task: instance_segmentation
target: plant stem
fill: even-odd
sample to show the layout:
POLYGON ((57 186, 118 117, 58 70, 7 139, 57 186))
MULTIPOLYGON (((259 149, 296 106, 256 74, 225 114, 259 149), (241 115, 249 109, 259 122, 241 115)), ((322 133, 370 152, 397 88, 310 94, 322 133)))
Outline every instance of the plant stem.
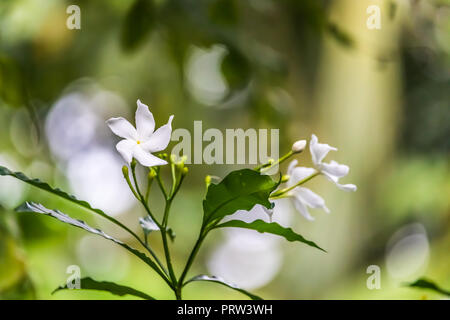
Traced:
POLYGON ((163 194, 165 199, 168 199, 167 193, 162 182, 160 174, 160 170, 158 168, 156 178, 158 185, 160 188, 163 194))
MULTIPOLYGON (((153 215, 146 201, 142 195, 140 191, 139 185, 137 179, 135 169, 135 167, 132 167, 132 175, 134 183, 136 188, 136 192, 138 196, 138 200, 142 203, 149 216, 153 219, 160 229, 162 230, 161 226, 153 215)), ((152 256, 163 272, 166 276, 168 275, 167 271, 164 266, 155 253, 150 247, 141 241, 139 237, 136 236, 139 240, 142 243, 152 256)))
POLYGON ((202 228, 200 232, 199 237, 196 242, 186 264, 186 265, 178 281, 178 285, 177 287, 180 292, 180 297, 181 295, 181 291, 184 283, 183 283, 186 276, 202 244, 208 232, 208 231, 205 232, 203 225, 202 228))
POLYGON ((306 178, 305 178, 301 180, 295 184, 293 186, 282 189, 275 192, 271 195, 270 199, 277 199, 281 198, 284 194, 305 183, 320 174, 320 172, 316 171, 316 172, 306 178))
POLYGON ((170 200, 166 200, 166 205, 164 214, 163 223, 160 228, 162 237, 164 250, 166 258, 166 261, 169 272, 172 282, 176 287, 177 283, 177 282, 173 267, 171 261, 170 251, 169 248, 167 238, 167 223, 168 217, 170 210, 172 199, 168 199, 170 200))
POLYGON ((268 166, 266 167, 262 167, 260 170, 260 172, 267 171, 274 166, 280 164, 289 158, 296 153, 292 152, 294 151, 289 151, 289 152, 274 162, 268 166))

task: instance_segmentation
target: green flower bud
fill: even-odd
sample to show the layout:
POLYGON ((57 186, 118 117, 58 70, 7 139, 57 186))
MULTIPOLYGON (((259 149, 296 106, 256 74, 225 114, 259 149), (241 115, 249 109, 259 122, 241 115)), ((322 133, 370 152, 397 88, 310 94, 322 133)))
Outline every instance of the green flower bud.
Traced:
POLYGON ((156 171, 152 168, 149 171, 148 175, 148 179, 151 180, 153 180, 157 175, 156 171))
POLYGON ((123 177, 124 175, 125 179, 128 179, 129 175, 129 168, 127 166, 123 166, 122 169, 123 177))
POLYGON ((135 158, 133 158, 131 164, 130 165, 132 170, 134 170, 136 168, 137 162, 135 158))
POLYGON ((207 175, 205 178, 205 182, 207 189, 211 183, 211 179, 212 179, 210 175, 207 175))

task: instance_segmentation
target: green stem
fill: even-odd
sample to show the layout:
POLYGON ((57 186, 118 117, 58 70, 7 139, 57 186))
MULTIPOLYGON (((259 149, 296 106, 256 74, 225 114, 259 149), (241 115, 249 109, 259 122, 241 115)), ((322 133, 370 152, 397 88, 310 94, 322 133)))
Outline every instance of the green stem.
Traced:
POLYGON ((166 261, 170 276, 173 284, 176 286, 177 284, 176 276, 175 275, 171 260, 170 252, 167 239, 167 222, 172 200, 171 199, 166 201, 166 205, 164 213, 163 223, 161 227, 160 226, 164 250, 166 258, 166 261))
POLYGON ((131 182, 129 177, 129 173, 128 168, 124 166, 123 169, 123 174, 126 181, 129 187, 133 194, 136 198, 136 199, 140 200, 139 197, 139 196, 135 190, 131 182))
POLYGON ((171 192, 170 193, 169 198, 173 198, 173 195, 177 186, 177 181, 175 165, 172 161, 170 165, 171 166, 172 184, 171 192))
POLYGON ((271 195, 270 199, 278 199, 286 193, 303 184, 320 174, 320 172, 316 171, 316 172, 306 178, 303 179, 298 182, 294 185, 290 187, 279 190, 275 192, 271 195))
MULTIPOLYGON (((148 214, 157 225, 162 230, 161 226, 153 215, 147 203, 141 194, 139 186, 136 175, 135 168, 136 167, 132 166, 132 175, 136 189, 138 197, 138 199, 143 205, 148 214)), ((155 252, 149 247, 151 246, 145 245, 139 238, 139 240, 146 248, 152 256, 167 278, 168 273, 164 266, 157 256, 155 252)))
POLYGON ((165 199, 168 199, 167 193, 162 182, 160 174, 160 172, 158 169, 156 178, 159 188, 160 186, 161 191, 163 194, 165 199))
POLYGON ((262 167, 260 171, 263 172, 263 171, 267 171, 274 166, 280 164, 291 157, 291 156, 295 154, 292 150, 268 166, 264 167, 262 167))
POLYGON ((199 237, 196 242, 192 250, 188 259, 185 267, 178 281, 178 286, 177 286, 181 297, 181 292, 185 278, 201 246, 208 232, 207 230, 205 233, 205 230, 203 226, 200 232, 199 237))
POLYGON ((161 270, 150 265, 148 265, 164 279, 169 285, 170 286, 172 285, 167 277, 167 272, 163 267, 163 266, 151 248, 144 243, 140 238, 140 237, 127 227, 115 219, 111 217, 106 217, 106 220, 107 219, 114 223, 126 231, 131 235, 145 248, 146 248, 158 264, 162 270, 161 272, 161 270))
POLYGON ((179 287, 178 285, 174 291, 176 299, 177 300, 182 300, 182 288, 184 287, 180 286, 179 287))

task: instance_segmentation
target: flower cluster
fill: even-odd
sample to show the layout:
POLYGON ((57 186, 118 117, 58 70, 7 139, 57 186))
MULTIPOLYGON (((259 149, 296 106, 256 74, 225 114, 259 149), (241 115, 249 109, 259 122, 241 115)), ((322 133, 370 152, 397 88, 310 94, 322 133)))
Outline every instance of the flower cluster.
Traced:
MULTIPOLYGON (((333 160, 328 163, 322 162, 330 151, 337 151, 337 148, 325 144, 319 143, 317 136, 313 134, 309 143, 309 147, 314 168, 297 166, 299 160, 293 159, 290 164, 287 171, 287 175, 284 180, 286 180, 286 188, 276 191, 272 195, 273 199, 287 198, 291 199, 297 211, 308 220, 314 220, 307 208, 319 208, 328 213, 331 212, 327 207, 323 198, 302 185, 316 176, 321 174, 336 185, 340 189, 346 191, 356 191, 357 187, 353 184, 347 184, 343 185, 339 183, 339 179, 345 176, 349 173, 349 166, 340 164, 333 160)), ((306 140, 300 140, 293 144, 292 151, 289 155, 302 152, 306 146, 306 140)), ((270 217, 272 217, 273 211, 269 209, 265 210, 270 217)))
MULTIPOLYGON (((314 220, 307 208, 322 209, 328 213, 330 212, 322 197, 302 185, 318 175, 323 175, 340 189, 346 191, 356 191, 357 187, 353 184, 340 184, 339 179, 346 176, 349 172, 349 167, 333 160, 328 163, 323 161, 330 151, 337 151, 337 148, 319 142, 317 136, 313 134, 309 143, 309 148, 314 168, 297 166, 298 160, 294 159, 290 163, 284 180, 286 187, 276 191, 272 195, 273 202, 281 198, 287 198, 291 199, 297 211, 308 220, 314 220)), ((165 165, 166 161, 152 154, 163 150, 169 145, 172 129, 173 114, 167 123, 155 131, 155 123, 154 118, 147 105, 138 100, 135 118, 136 128, 122 117, 109 119, 107 123, 113 132, 123 139, 115 147, 129 165, 135 159, 144 166, 151 167, 165 165)), ((293 155, 300 153, 306 148, 307 142, 302 139, 293 144, 291 151, 286 155, 276 161, 271 161, 267 164, 258 169, 264 170, 287 159, 293 155)), ((274 210, 265 209, 271 219, 274 210)))

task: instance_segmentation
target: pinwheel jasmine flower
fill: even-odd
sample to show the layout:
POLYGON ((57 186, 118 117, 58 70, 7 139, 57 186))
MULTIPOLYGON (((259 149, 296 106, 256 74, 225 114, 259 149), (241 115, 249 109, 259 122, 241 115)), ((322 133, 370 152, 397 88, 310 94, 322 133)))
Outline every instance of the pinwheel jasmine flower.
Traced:
MULTIPOLYGON (((294 206, 298 212, 304 216, 307 220, 311 221, 315 219, 309 214, 308 208, 320 208, 329 214, 329 209, 326 207, 324 199, 309 189, 301 186, 297 186, 291 190, 286 193, 286 196, 292 199, 294 206)), ((289 175, 289 179, 287 182, 287 187, 290 188, 296 185, 301 181, 310 177, 316 173, 316 169, 305 167, 296 167, 298 161, 293 159, 289 165, 287 174, 289 175)))
POLYGON ((337 148, 329 146, 328 144, 323 144, 319 143, 316 135, 312 134, 310 142, 310 150, 312 158, 315 168, 329 180, 336 184, 336 186, 342 190, 347 191, 356 191, 357 189, 356 185, 352 184, 347 184, 343 185, 338 183, 339 179, 345 176, 349 173, 349 167, 346 165, 340 164, 333 160, 329 163, 324 163, 322 161, 328 153, 330 151, 337 151, 337 148))
POLYGON ((170 141, 172 130, 171 126, 173 115, 169 118, 168 123, 162 126, 155 131, 155 123, 154 118, 147 105, 143 104, 140 100, 137 100, 137 108, 135 116, 136 128, 134 128, 132 124, 122 117, 109 119, 107 123, 114 134, 124 139, 117 144, 116 148, 127 163, 130 164, 134 158, 142 165, 148 167, 158 166, 167 164, 167 162, 153 155, 152 153, 164 150, 168 145, 170 141))

